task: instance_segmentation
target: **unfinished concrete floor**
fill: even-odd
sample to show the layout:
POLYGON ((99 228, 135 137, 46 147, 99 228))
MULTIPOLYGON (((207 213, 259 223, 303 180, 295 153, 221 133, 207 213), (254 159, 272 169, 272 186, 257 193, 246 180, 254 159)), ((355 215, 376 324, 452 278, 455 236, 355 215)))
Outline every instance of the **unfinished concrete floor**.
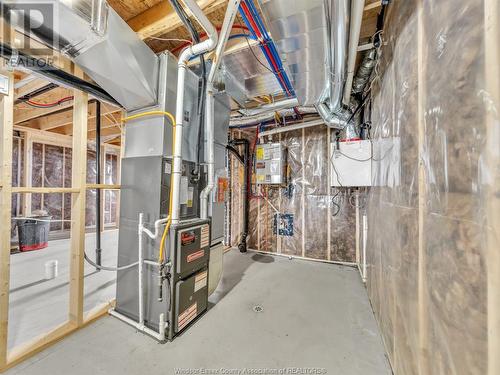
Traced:
MULTIPOLYGON (((9 349, 17 347, 53 329, 68 320, 69 299, 70 247, 70 239, 50 241, 48 247, 41 250, 12 254, 10 259, 11 263, 8 343, 9 349), (58 263, 58 276, 50 280, 45 280, 45 263, 56 259, 58 263)), ((84 310, 88 311, 113 299, 116 293, 116 272, 96 272, 95 268, 85 262, 84 301, 84 310)), ((103 231, 102 238, 102 264, 109 266, 116 266, 118 242, 118 230, 103 231)), ((86 250, 90 257, 94 259, 95 255, 95 233, 86 234, 85 244, 86 250)))
POLYGON ((233 250, 225 254, 223 278, 217 290, 211 297, 212 305, 208 312, 182 335, 171 342, 163 345, 146 336, 135 332, 133 328, 111 317, 104 318, 67 338, 15 368, 6 374, 70 374, 74 375, 103 374, 137 375, 150 374, 202 373, 200 369, 216 369, 220 373, 244 373, 237 370, 250 369, 269 369, 258 374, 275 374, 274 370, 288 367, 319 368, 322 373, 345 375, 353 374, 374 375, 391 374, 381 339, 368 299, 357 270, 352 268, 250 253, 243 254, 233 250), (237 369, 233 372, 224 372, 225 369, 237 369), (263 311, 256 312, 256 305, 263 311))

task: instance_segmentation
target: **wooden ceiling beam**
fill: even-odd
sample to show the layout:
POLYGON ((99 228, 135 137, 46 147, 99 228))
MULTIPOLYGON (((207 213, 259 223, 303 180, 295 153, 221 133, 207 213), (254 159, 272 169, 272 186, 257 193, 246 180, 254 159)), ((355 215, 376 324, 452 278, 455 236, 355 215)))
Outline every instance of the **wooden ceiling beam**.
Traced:
POLYGON ((14 91, 16 100, 24 96, 42 88, 49 84, 49 82, 43 79, 36 77, 31 79, 31 75, 30 78, 24 78, 26 79, 30 79, 30 81, 20 87, 15 89, 14 91))
POLYGON ((377 0, 371 3, 366 4, 364 10, 365 12, 374 9, 380 8, 382 6, 382 2, 381 0, 377 0))
MULTIPOLYGON (((139 14, 128 21, 129 26, 143 39, 164 34, 182 26, 182 23, 175 11, 167 1, 163 1, 139 14)), ((211 13, 223 6, 227 4, 227 0, 197 0, 198 5, 203 9, 206 15, 211 13)))
MULTIPOLYGON (((31 120, 29 124, 34 127, 45 131, 72 124, 72 110, 70 110, 37 119, 31 120)), ((102 103, 101 115, 104 116, 117 112, 121 115, 121 111, 115 107, 108 104, 102 103)), ((95 105, 90 104, 88 110, 88 116, 89 120, 95 119, 95 105)))

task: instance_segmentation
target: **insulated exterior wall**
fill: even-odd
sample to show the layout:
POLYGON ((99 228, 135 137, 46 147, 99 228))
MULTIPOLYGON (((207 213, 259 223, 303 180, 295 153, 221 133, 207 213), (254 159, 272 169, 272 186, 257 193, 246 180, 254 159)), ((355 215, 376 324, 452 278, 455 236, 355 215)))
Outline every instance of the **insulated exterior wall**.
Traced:
MULTIPOLYGON (((255 176, 253 176, 252 191, 249 206, 249 227, 248 248, 260 251, 320 260, 347 262, 356 262, 355 239, 356 230, 355 221, 356 209, 354 204, 355 189, 341 188, 330 188, 328 178, 329 168, 328 127, 321 125, 311 128, 296 130, 265 138, 265 142, 280 142, 287 151, 288 183, 283 186, 260 186, 255 183, 255 176), (274 217, 277 212, 293 215, 293 236, 275 235, 274 224, 274 217), (328 215, 331 215, 331 225, 328 229, 328 215)), ((243 181, 233 173, 231 180, 231 193, 233 197, 231 208, 231 245, 236 246, 239 240, 239 229, 241 232, 242 209, 240 193, 243 181)), ((249 140, 251 152, 255 139, 256 129, 232 132, 232 138, 242 137, 249 140)))
POLYGON ((371 189, 368 202, 368 291, 395 374, 497 374, 488 363, 488 335, 497 325, 488 326, 488 321, 495 322, 494 311, 488 311, 488 298, 500 289, 492 290, 487 280, 499 276, 488 273, 499 271, 490 265, 495 260, 488 251, 498 230, 488 226, 488 206, 497 202, 499 186, 494 185, 500 174, 498 162, 499 138, 498 99, 488 93, 488 79, 485 57, 486 16, 494 18, 494 23, 498 24, 500 14, 485 14, 486 0, 435 1, 431 0, 397 0, 390 6, 384 38, 388 44, 384 46, 378 78, 374 87, 372 139, 374 147, 373 180, 377 187, 371 189), (491 123, 486 122, 487 115, 495 117, 491 123))

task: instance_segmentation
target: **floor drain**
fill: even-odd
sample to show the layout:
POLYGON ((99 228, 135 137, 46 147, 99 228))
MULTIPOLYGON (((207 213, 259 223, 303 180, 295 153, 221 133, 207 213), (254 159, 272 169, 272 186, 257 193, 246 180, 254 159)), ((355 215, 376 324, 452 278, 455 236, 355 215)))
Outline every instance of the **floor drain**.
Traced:
POLYGON ((257 313, 262 312, 263 312, 263 307, 259 305, 257 305, 253 307, 253 311, 257 313))

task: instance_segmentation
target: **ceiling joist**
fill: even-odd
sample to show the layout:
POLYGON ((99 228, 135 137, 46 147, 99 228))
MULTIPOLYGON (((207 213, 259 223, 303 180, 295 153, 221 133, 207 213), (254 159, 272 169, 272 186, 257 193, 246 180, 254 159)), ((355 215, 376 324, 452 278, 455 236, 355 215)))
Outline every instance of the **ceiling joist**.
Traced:
MULTIPOLYGON (((150 37, 159 36, 174 30, 182 26, 181 21, 168 1, 162 1, 138 15, 128 21, 129 26, 143 39, 150 37)), ((202 8, 207 15, 227 4, 227 0, 197 0, 198 5, 202 8)))

